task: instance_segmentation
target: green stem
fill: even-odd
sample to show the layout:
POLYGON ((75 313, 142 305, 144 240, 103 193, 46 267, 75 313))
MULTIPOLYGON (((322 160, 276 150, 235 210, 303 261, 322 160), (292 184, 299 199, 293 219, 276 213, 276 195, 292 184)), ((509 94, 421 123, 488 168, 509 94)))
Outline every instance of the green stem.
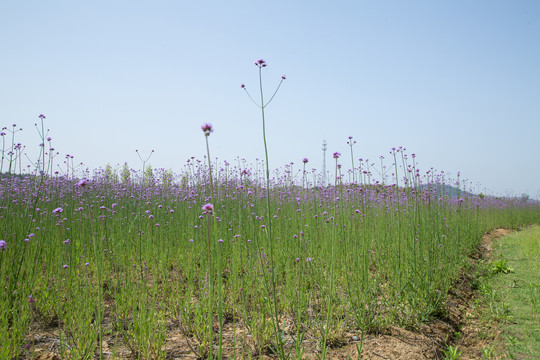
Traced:
POLYGON ((259 80, 261 100, 261 111, 263 127, 263 139, 265 152, 266 178, 266 190, 267 192, 266 201, 268 228, 267 234, 268 234, 270 253, 271 274, 273 315, 272 317, 276 340, 278 347, 278 356, 284 360, 285 356, 282 340, 280 334, 280 330, 278 320, 278 315, 276 293, 276 286, 275 271, 274 258, 271 220, 270 203, 270 177, 268 157, 268 152, 265 128, 265 115, 264 111, 265 107, 264 103, 262 79, 262 67, 259 65, 259 80))
MULTIPOLYGON (((218 358, 222 359, 223 320, 223 296, 222 292, 221 269, 222 260, 221 255, 221 247, 218 246, 218 273, 216 278, 214 278, 210 248, 211 246, 209 232, 207 237, 208 241, 208 250, 209 272, 209 279, 211 292, 210 293, 209 299, 212 299, 213 295, 214 282, 217 282, 218 296, 218 307, 219 329, 219 337, 218 358)), ((212 172, 208 139, 209 133, 205 134, 209 171, 209 179, 211 191, 211 200, 215 206, 212 214, 213 218, 212 222, 213 224, 214 244, 217 244, 218 240, 217 224, 215 212, 217 205, 214 200, 215 198, 215 192, 213 183, 212 172)), ((210 309, 210 331, 212 331, 213 304, 210 309)), ((212 343, 210 343, 210 358, 212 358, 212 343)))

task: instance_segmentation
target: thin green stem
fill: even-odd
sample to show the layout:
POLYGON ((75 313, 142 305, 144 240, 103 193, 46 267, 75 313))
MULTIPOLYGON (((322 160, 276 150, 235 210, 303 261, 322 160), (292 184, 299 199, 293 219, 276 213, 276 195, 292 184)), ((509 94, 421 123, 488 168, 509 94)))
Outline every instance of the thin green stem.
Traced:
POLYGON ((261 110, 263 129, 263 138, 265 153, 266 177, 266 209, 268 225, 267 230, 270 252, 271 275, 273 315, 272 317, 278 350, 278 356, 283 360, 285 356, 282 339, 280 333, 280 329, 278 320, 277 297, 275 273, 274 253, 273 249, 272 226, 272 222, 270 202, 270 176, 268 156, 268 150, 266 138, 265 121, 265 114, 264 109, 265 109, 263 92, 262 75, 262 67, 259 65, 259 79, 261 102, 261 110))

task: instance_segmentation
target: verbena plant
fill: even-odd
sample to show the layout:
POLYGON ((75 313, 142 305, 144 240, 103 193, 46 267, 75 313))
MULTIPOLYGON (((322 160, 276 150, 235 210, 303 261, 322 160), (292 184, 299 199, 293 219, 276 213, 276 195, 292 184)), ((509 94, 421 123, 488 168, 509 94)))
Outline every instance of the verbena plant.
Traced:
MULTIPOLYGON (((104 342, 116 353, 124 351, 142 358, 166 358, 169 332, 181 330, 195 356, 247 358, 262 354, 280 358, 300 358, 318 349, 323 359, 331 348, 347 342, 346 333, 376 331, 391 325, 413 328, 430 318, 441 316, 446 295, 468 254, 474 252, 484 231, 498 227, 515 228, 540 221, 538 204, 517 199, 474 196, 461 187, 459 194, 446 194, 450 180, 441 172, 421 172, 403 148, 395 148, 387 168, 381 158, 380 177, 372 173, 376 165, 362 159, 349 182, 344 175, 336 153, 334 185, 318 186, 305 175, 305 166, 297 182, 291 171, 270 176, 267 150, 265 162, 229 164, 207 156, 208 163, 191 158, 177 176, 164 169, 135 171, 125 167, 78 174, 75 168, 51 176, 48 153, 40 153, 39 167, 19 175, 9 171, 0 178, 0 301, 0 358, 32 357, 36 341, 34 334, 45 329, 57 339, 53 351, 63 358, 88 359, 105 354, 104 342)), ((262 115, 266 104, 261 92, 262 115)))

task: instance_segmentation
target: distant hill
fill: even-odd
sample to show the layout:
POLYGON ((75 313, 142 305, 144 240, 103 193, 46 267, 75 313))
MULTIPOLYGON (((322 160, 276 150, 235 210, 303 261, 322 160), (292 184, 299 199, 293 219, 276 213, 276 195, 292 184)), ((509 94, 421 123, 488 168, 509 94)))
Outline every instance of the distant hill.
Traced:
POLYGON ((447 196, 451 198, 466 197, 477 197, 478 195, 465 191, 453 186, 445 184, 443 185, 429 184, 431 185, 423 184, 419 186, 421 189, 430 188, 436 187, 438 190, 441 197, 446 195, 447 196))
POLYGON ((0 178, 17 177, 15 178, 23 179, 27 176, 29 175, 25 174, 16 174, 5 172, 4 173, 0 173, 0 178))

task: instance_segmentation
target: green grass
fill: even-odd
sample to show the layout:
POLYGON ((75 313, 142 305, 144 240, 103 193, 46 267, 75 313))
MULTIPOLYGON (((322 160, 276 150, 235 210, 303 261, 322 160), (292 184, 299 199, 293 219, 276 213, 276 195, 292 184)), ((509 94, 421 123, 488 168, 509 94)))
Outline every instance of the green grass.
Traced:
POLYGON ((513 270, 506 273, 498 270, 499 275, 493 277, 489 283, 502 294, 500 301, 506 303, 510 310, 510 317, 502 326, 503 331, 498 342, 503 342, 506 348, 506 355, 511 359, 540 359, 540 226, 534 226, 510 235, 496 241, 495 246, 496 254, 494 264, 507 264, 506 268, 513 270))

